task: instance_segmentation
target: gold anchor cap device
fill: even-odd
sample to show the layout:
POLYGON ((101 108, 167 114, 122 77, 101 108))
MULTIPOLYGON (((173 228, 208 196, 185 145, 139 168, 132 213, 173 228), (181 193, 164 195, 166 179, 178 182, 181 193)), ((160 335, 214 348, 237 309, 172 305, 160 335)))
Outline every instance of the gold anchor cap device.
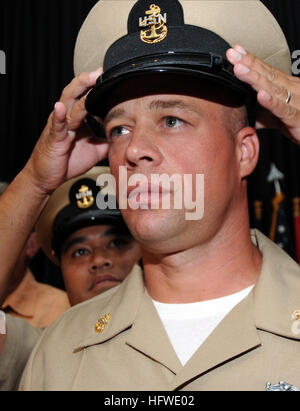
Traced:
POLYGON ((139 20, 139 27, 145 27, 145 30, 140 30, 140 37, 142 41, 146 43, 151 44, 157 43, 161 41, 166 37, 168 32, 167 24, 167 16, 165 12, 162 16, 160 7, 155 4, 151 4, 148 10, 144 13, 148 16, 143 19, 141 17, 139 20))
POLYGON ((84 174, 76 178, 70 180, 61 185, 51 196, 38 221, 36 227, 37 236, 42 249, 45 253, 55 264, 60 265, 59 257, 62 245, 69 235, 78 230, 85 227, 104 224, 113 225, 117 225, 121 231, 129 232, 124 222, 117 204, 116 197, 114 192, 108 192, 107 186, 105 189, 97 184, 98 177, 104 174, 110 175, 110 167, 96 166, 84 174), (99 208, 98 204, 107 204, 107 208, 99 208))
MULTIPOLYGON (((177 0, 138 0, 133 6, 128 16, 127 27, 128 34, 120 38, 109 47, 105 55, 103 67, 104 71, 97 81, 96 85, 87 96, 86 107, 90 116, 95 116, 103 120, 111 108, 125 100, 153 93, 153 84, 160 77, 160 86, 158 90, 162 89, 161 84, 175 92, 186 83, 187 79, 194 82, 202 81, 223 87, 243 101, 247 108, 249 123, 254 124, 256 112, 256 94, 250 86, 242 82, 234 75, 232 66, 226 58, 226 51, 230 48, 230 44, 219 35, 212 31, 202 27, 185 23, 184 11, 181 3, 177 0)), ((195 8, 199 2, 195 1, 195 8)))
POLYGON ((77 202, 77 206, 82 209, 85 209, 90 207, 94 204, 95 200, 94 198, 92 189, 89 188, 89 186, 83 184, 78 191, 78 192, 76 195, 77 202))

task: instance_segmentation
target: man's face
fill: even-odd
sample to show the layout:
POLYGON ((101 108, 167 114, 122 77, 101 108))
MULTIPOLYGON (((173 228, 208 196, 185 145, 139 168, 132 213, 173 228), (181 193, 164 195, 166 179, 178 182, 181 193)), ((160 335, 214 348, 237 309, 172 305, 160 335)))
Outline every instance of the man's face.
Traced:
POLYGON ((138 261, 140 257, 140 247, 130 235, 119 230, 114 225, 100 225, 83 228, 76 231, 67 238, 62 247, 61 258, 61 267, 66 289, 71 305, 74 305, 89 299, 111 288, 120 284, 138 261))
MULTIPOLYGON (((195 200, 197 188, 195 182, 196 174, 204 174, 204 217, 198 221, 186 221, 186 209, 151 209, 150 203, 148 209, 130 209, 122 210, 123 217, 135 238, 151 252, 174 252, 188 248, 197 242, 205 241, 216 233, 223 223, 240 187, 240 175, 237 157, 235 140, 226 126, 226 115, 231 109, 217 102, 214 98, 210 100, 183 94, 157 94, 137 98, 122 102, 111 109, 105 119, 105 129, 110 145, 109 157, 111 170, 118 183, 119 175, 119 166, 125 166, 129 177, 136 173, 140 173, 148 177, 151 182, 151 175, 165 173, 169 176, 179 174, 184 181, 184 175, 193 175, 192 195, 195 200)), ((171 201, 177 195, 171 187, 171 192, 160 194, 160 205, 164 194, 170 195, 171 201)))

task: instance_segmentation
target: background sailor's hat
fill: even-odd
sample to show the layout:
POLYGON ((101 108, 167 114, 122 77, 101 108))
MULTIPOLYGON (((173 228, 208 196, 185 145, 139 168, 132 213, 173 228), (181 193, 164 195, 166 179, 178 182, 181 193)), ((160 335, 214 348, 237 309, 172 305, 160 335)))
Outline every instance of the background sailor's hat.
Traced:
MULTIPOLYGON (((36 225, 36 230, 39 242, 46 255, 55 263, 59 265, 60 248, 67 237, 76 230, 89 226, 101 224, 118 224, 125 227, 122 217, 118 208, 98 209, 97 195, 102 195, 101 187, 97 185, 97 178, 102 174, 106 174, 110 175, 110 171, 109 167, 102 167, 98 166, 93 168, 86 173, 73 179, 69 180, 56 189, 48 201, 36 225)), ((115 191, 105 188, 105 196, 111 196, 112 204, 115 202, 115 191)), ((108 197, 104 198, 105 203, 109 202, 108 197)))

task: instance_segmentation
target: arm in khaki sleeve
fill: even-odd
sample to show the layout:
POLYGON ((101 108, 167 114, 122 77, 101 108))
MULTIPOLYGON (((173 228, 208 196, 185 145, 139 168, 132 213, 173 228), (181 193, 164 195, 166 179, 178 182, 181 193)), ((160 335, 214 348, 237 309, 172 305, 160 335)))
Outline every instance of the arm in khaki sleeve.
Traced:
MULTIPOLYGON (((45 391, 49 390, 47 382, 53 372, 56 374, 58 372, 57 363, 55 367, 54 365, 57 359, 57 351, 60 351, 59 347, 51 344, 51 335, 60 321, 64 315, 63 314, 55 323, 44 329, 38 341, 31 352, 21 377, 18 388, 19 391, 45 391), (51 348, 49 351, 49 334, 50 336, 50 342, 51 348)), ((61 341, 62 345, 70 343, 67 340, 61 341)), ((53 391, 60 390, 56 387, 53 391)), ((66 368, 72 368, 71 366, 66 368)), ((63 364, 62 369, 64 370, 63 364)))
POLYGON ((31 353, 21 376, 18 387, 17 386, 18 391, 44 391, 44 379, 42 374, 44 369, 43 364, 43 360, 39 363, 38 359, 36 362, 36 353, 40 344, 41 338, 35 346, 31 353), (36 363, 38 363, 39 375, 38 379, 34 379, 34 373, 33 369, 35 368, 36 363))
POLYGON ((300 145, 300 79, 294 76, 289 75, 272 67, 247 51, 239 45, 237 45, 227 51, 227 58, 234 66, 234 73, 240 80, 249 84, 257 93, 257 100, 260 106, 257 119, 256 128, 276 128, 293 141, 300 145))
POLYGON ((97 78, 100 74, 100 70, 92 73, 83 73, 72 81, 64 90, 59 101, 55 105, 54 110, 49 117, 47 124, 38 141, 29 160, 23 170, 19 173, 0 198, 0 254, 6 257, 1 260, 0 275, 0 304, 2 304, 8 293, 9 281, 19 255, 23 247, 51 193, 66 180, 81 174, 89 169, 107 156, 108 144, 93 140, 84 120, 87 114, 84 103, 86 94, 95 83, 97 78))
POLYGON ((12 391, 17 390, 24 368, 33 348, 41 334, 41 330, 37 330, 25 321, 24 320, 6 315, 6 330, 7 332, 4 346, 2 347, 2 351, 0 355, 0 391, 12 391))

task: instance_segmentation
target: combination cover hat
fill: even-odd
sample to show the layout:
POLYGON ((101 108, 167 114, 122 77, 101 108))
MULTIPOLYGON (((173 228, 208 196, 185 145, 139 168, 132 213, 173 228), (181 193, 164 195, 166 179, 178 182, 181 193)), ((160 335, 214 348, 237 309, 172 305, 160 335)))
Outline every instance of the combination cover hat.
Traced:
POLYGON ((110 171, 109 167, 102 167, 98 166, 93 168, 86 173, 76 178, 67 181, 54 191, 44 209, 36 225, 36 230, 39 242, 44 252, 55 264, 59 265, 59 260, 60 250, 63 243, 70 234, 79 229, 100 224, 118 224, 122 229, 125 224, 118 208, 114 207, 116 203, 115 192, 106 190, 102 192, 102 187, 96 184, 98 177, 104 174, 110 175, 110 171), (104 209, 98 207, 100 198, 97 196, 101 196, 103 200, 103 204, 113 205, 104 209))
POLYGON ((280 27, 273 16, 259 0, 180 0, 159 0, 155 2, 140 0, 136 3, 124 0, 101 0, 91 11, 80 31, 75 48, 74 63, 75 73, 96 68, 103 65, 104 71, 95 88, 87 97, 87 109, 91 114, 105 115, 105 99, 109 94, 109 90, 122 80, 131 76, 145 75, 151 71, 174 72, 193 76, 197 75, 221 83, 246 96, 251 96, 250 88, 236 79, 232 72, 232 67, 226 59, 225 52, 232 45, 238 43, 271 65, 285 72, 290 73, 291 60, 287 43, 280 27), (110 46, 104 58, 106 47, 110 46))

